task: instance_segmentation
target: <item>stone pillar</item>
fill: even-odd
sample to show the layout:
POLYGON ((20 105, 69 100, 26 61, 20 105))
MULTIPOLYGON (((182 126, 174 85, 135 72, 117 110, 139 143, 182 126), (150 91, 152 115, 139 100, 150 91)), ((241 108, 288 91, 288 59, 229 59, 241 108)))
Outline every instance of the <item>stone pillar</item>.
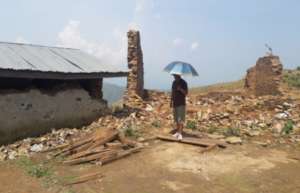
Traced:
POLYGON ((127 90, 124 99, 125 99, 125 103, 131 101, 131 99, 135 98, 136 100, 136 95, 143 99, 144 95, 144 78, 143 59, 143 55, 140 42, 140 35, 139 31, 130 30, 127 34, 128 38, 128 67, 130 71, 127 80, 127 90))
POLYGON ((270 55, 267 56, 259 58, 255 66, 249 69, 248 69, 245 81, 245 88, 251 93, 257 96, 266 95, 275 95, 280 94, 279 88, 282 77, 282 73, 283 67, 278 56, 270 55))

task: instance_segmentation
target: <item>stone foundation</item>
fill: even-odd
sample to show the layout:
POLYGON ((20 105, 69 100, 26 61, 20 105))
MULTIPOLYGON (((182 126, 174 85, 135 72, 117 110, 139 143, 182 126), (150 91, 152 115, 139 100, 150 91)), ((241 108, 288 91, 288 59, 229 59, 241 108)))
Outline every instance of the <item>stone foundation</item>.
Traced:
POLYGON ((279 88, 280 82, 282 78, 282 71, 283 67, 280 61, 280 57, 271 55, 259 58, 255 66, 249 69, 248 69, 245 81, 245 85, 244 86, 247 91, 257 96, 268 95, 276 95, 280 94, 279 88))

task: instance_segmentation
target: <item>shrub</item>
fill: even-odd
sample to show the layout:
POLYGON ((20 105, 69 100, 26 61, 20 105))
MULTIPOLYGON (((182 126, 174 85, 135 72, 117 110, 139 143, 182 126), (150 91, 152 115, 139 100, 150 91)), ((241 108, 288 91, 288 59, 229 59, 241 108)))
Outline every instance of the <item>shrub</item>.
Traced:
POLYGON ((129 126, 123 129, 123 130, 126 137, 131 137, 138 138, 140 135, 137 130, 133 129, 133 127, 129 126))
POLYGON ((284 74, 283 78, 284 82, 288 84, 289 86, 296 87, 300 88, 300 73, 298 72, 292 72, 294 73, 284 74))
POLYGON ((157 128, 160 128, 161 126, 161 122, 158 120, 156 120, 152 122, 151 125, 157 128))
POLYGON ((225 128, 223 132, 224 135, 227 136, 240 136, 241 132, 240 134, 240 128, 228 127, 230 128, 225 128))
POLYGON ((288 120, 285 124, 281 132, 283 134, 290 134, 293 130, 294 124, 292 120, 288 120))
POLYGON ((195 130, 197 129, 197 125, 196 121, 190 120, 188 120, 186 126, 188 129, 195 130))

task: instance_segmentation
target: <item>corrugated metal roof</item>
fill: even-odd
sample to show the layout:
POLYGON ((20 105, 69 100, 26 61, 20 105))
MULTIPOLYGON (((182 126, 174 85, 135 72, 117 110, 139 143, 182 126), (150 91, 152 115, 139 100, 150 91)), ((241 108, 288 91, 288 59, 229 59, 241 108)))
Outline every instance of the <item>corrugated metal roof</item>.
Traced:
POLYGON ((20 70, 44 72, 72 73, 85 73, 83 74, 92 73, 125 73, 129 71, 108 64, 104 64, 97 58, 79 50, 70 48, 51 47, 35 45, 27 44, 10 43, 4 42, 0 42, 0 69, 7 70, 11 70, 18 71, 20 70))

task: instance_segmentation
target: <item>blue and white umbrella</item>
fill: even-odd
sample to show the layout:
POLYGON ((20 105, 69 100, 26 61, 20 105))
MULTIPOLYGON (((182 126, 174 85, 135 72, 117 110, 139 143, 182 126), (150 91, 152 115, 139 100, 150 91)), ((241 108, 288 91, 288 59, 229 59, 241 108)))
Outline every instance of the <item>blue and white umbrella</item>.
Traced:
POLYGON ((167 65, 164 69, 164 71, 169 72, 171 74, 186 75, 199 76, 197 72, 191 64, 179 61, 175 61, 167 65))

